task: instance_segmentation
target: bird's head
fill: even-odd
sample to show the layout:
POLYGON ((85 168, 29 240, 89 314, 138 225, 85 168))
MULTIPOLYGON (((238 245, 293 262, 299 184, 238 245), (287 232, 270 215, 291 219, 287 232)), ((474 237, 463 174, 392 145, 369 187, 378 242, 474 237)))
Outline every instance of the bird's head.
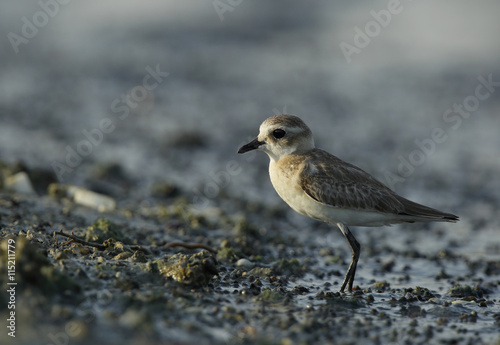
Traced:
POLYGON ((282 114, 269 117, 261 124, 258 137, 249 143, 241 147, 237 153, 244 153, 256 149, 262 150, 268 154, 271 160, 278 161, 282 158, 290 154, 299 154, 308 152, 314 148, 314 142, 311 131, 303 121, 298 117, 291 115, 286 115, 282 114))

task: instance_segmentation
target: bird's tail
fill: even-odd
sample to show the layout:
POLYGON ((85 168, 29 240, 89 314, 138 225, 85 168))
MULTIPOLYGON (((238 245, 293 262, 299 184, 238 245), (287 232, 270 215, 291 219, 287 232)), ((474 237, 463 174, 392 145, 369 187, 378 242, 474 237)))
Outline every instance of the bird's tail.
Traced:
POLYGON ((422 205, 403 198, 402 197, 400 201, 404 204, 404 210, 398 214, 408 217, 408 222, 416 222, 414 221, 425 222, 439 221, 450 222, 457 222, 459 219, 459 217, 453 214, 444 212, 422 205))

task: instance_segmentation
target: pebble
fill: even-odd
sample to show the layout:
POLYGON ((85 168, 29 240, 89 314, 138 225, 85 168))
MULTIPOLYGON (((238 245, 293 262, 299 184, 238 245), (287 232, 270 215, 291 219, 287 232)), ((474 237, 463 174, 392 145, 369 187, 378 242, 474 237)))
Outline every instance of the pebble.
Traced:
POLYGON ((138 328, 142 324, 147 323, 147 315, 143 312, 131 308, 121 315, 119 319, 120 323, 125 325, 131 328, 138 328))
POLYGON ((236 266, 239 267, 247 268, 249 269, 253 267, 254 265, 254 263, 247 259, 243 258, 241 259, 240 259, 236 262, 236 266))
POLYGON ((114 260, 123 260, 127 259, 133 255, 133 253, 129 252, 123 252, 121 253, 120 253, 113 257, 114 260))
POLYGON ((472 305, 476 303, 472 301, 460 300, 456 300, 451 302, 452 305, 472 305))
POLYGON ((112 211, 116 209, 116 202, 113 198, 106 195, 100 194, 87 189, 72 185, 54 184, 49 185, 49 195, 57 197, 61 197, 65 196, 71 199, 76 203, 85 206, 96 209, 100 212, 107 212, 112 211))
POLYGON ((101 194, 82 188, 75 186, 68 186, 68 195, 73 197, 75 203, 94 208, 101 212, 106 212, 114 210, 116 207, 116 201, 112 198, 108 196, 101 194))
POLYGON ((27 194, 36 195, 35 191, 28 175, 26 172, 20 172, 16 174, 8 177, 4 180, 5 189, 10 191, 23 194, 27 194))

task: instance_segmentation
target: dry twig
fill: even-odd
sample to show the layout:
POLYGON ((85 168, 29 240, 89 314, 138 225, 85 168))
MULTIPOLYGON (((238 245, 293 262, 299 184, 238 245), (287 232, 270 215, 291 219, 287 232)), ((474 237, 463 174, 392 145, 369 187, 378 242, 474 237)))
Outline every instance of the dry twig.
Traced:
MULTIPOLYGON (((86 241, 76 236, 64 233, 63 231, 58 231, 53 234, 60 235, 67 237, 76 242, 79 243, 89 246, 97 248, 100 250, 104 250, 107 248, 104 245, 99 243, 86 241)), ((66 242, 69 243, 70 243, 70 241, 66 242)))
MULTIPOLYGON (((204 249, 209 251, 213 253, 217 253, 217 250, 207 245, 199 243, 193 243, 193 244, 181 242, 170 242, 164 245, 168 248, 173 247, 183 247, 189 249, 204 249)), ((72 239, 66 243, 70 243, 72 241, 85 245, 89 246, 94 247, 100 250, 104 250, 108 247, 99 243, 86 241, 72 234, 67 234, 62 231, 54 232, 55 235, 60 235, 72 239)), ((123 244, 124 248, 129 250, 133 252, 138 250, 149 253, 151 251, 143 246, 137 245, 129 245, 123 244)))

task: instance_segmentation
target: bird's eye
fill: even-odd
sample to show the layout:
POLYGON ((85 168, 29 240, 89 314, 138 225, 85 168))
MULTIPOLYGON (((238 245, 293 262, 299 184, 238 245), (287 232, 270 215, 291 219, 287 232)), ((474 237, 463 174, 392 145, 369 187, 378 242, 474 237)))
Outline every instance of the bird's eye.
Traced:
POLYGON ((283 138, 285 136, 286 132, 282 129, 277 129, 272 132, 273 136, 277 139, 283 138))

